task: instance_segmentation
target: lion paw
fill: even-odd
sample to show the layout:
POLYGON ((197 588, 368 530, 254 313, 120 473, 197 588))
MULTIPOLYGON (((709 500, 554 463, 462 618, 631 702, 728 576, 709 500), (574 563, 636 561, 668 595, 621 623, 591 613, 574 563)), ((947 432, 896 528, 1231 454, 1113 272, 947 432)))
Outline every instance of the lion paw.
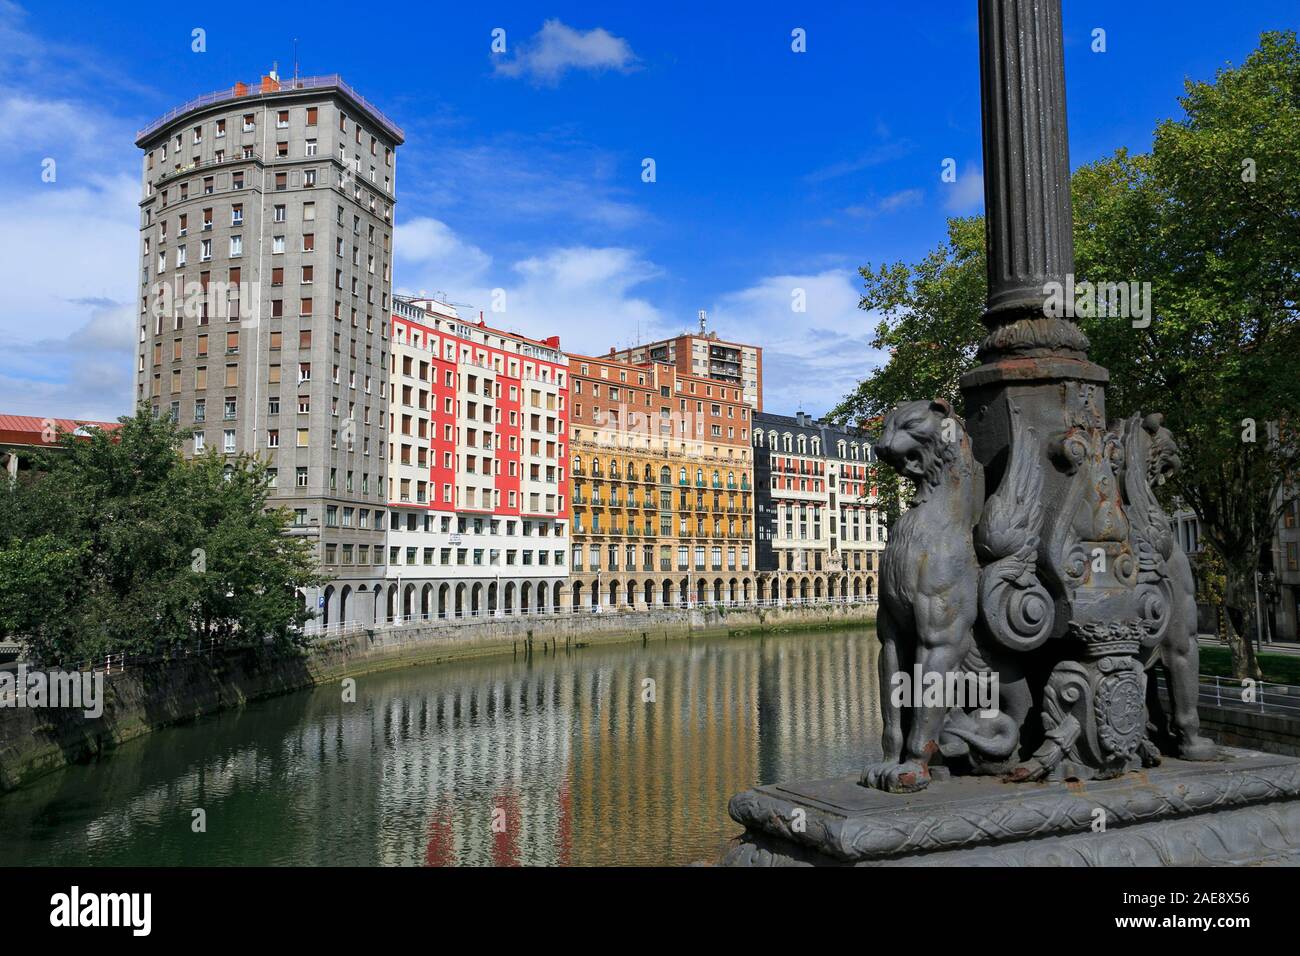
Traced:
POLYGON ((864 771, 860 779, 861 785, 893 793, 908 793, 920 791, 928 787, 931 777, 928 767, 922 764, 913 762, 896 763, 890 762, 871 764, 864 771))
POLYGON ((1221 759, 1222 755, 1220 748, 1212 741, 1207 738, 1197 735, 1193 735, 1180 740, 1178 746, 1178 754, 1181 759, 1192 761, 1212 761, 1221 759))

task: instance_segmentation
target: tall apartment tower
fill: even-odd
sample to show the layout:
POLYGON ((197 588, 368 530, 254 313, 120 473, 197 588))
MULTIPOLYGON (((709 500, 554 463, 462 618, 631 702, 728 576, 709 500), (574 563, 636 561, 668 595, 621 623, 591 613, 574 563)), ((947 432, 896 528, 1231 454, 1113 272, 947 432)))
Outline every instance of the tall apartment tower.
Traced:
POLYGON ((388 585, 380 619, 394 621, 511 615, 552 611, 562 606, 568 582, 569 514, 567 481, 569 368, 557 337, 537 340, 461 318, 454 305, 436 300, 398 297, 393 306, 388 406, 388 585))
POLYGON ((701 312, 699 332, 684 332, 677 336, 621 350, 610 348, 609 359, 636 364, 650 362, 671 365, 682 375, 711 378, 740 388, 745 402, 757 412, 763 409, 762 347, 723 340, 716 332, 708 331, 705 313, 701 312))
POLYGON ((254 85, 241 83, 185 102, 139 132, 135 144, 144 151, 140 229, 141 259, 136 397, 170 416, 190 434, 185 452, 256 453, 272 468, 275 502, 293 511, 295 532, 311 538, 330 585, 304 597, 326 623, 372 619, 386 572, 386 396, 396 149, 404 141, 402 130, 335 75, 281 81, 273 72, 254 85))

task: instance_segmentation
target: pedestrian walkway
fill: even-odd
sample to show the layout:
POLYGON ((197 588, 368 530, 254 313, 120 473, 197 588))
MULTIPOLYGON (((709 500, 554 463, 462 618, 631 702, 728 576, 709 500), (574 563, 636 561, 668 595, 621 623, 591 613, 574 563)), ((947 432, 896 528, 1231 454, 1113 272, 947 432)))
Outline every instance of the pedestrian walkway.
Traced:
MULTIPOLYGON (((1265 642, 1258 648, 1258 653, 1268 654, 1272 653, 1294 655, 1300 655, 1300 642, 1284 641, 1265 642)), ((1202 647, 1228 647, 1227 643, 1213 635, 1202 634, 1198 638, 1202 647)))

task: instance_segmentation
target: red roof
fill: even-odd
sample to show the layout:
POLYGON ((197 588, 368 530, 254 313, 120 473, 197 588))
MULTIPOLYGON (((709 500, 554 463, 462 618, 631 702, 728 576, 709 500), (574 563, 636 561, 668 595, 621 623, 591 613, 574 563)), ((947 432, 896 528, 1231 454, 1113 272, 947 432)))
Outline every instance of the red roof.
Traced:
POLYGON ((0 444, 23 445, 41 445, 50 444, 42 439, 42 433, 51 425, 59 432, 72 432, 83 426, 114 430, 120 427, 119 423, 61 418, 42 418, 31 416, 0 414, 0 444))

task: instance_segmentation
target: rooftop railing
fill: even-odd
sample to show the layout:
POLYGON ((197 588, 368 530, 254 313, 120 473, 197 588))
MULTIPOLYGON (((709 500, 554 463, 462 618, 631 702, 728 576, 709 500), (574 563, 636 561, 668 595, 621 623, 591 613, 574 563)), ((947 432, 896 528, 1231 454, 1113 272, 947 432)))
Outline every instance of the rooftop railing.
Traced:
POLYGON ((200 95, 175 108, 137 132, 136 141, 155 133, 186 113, 202 107, 235 100, 249 100, 284 93, 316 89, 337 88, 376 118, 389 134, 400 140, 404 140, 404 133, 399 126, 342 80, 339 74, 325 75, 284 80, 267 85, 260 82, 253 84, 236 84, 230 87, 200 95))

